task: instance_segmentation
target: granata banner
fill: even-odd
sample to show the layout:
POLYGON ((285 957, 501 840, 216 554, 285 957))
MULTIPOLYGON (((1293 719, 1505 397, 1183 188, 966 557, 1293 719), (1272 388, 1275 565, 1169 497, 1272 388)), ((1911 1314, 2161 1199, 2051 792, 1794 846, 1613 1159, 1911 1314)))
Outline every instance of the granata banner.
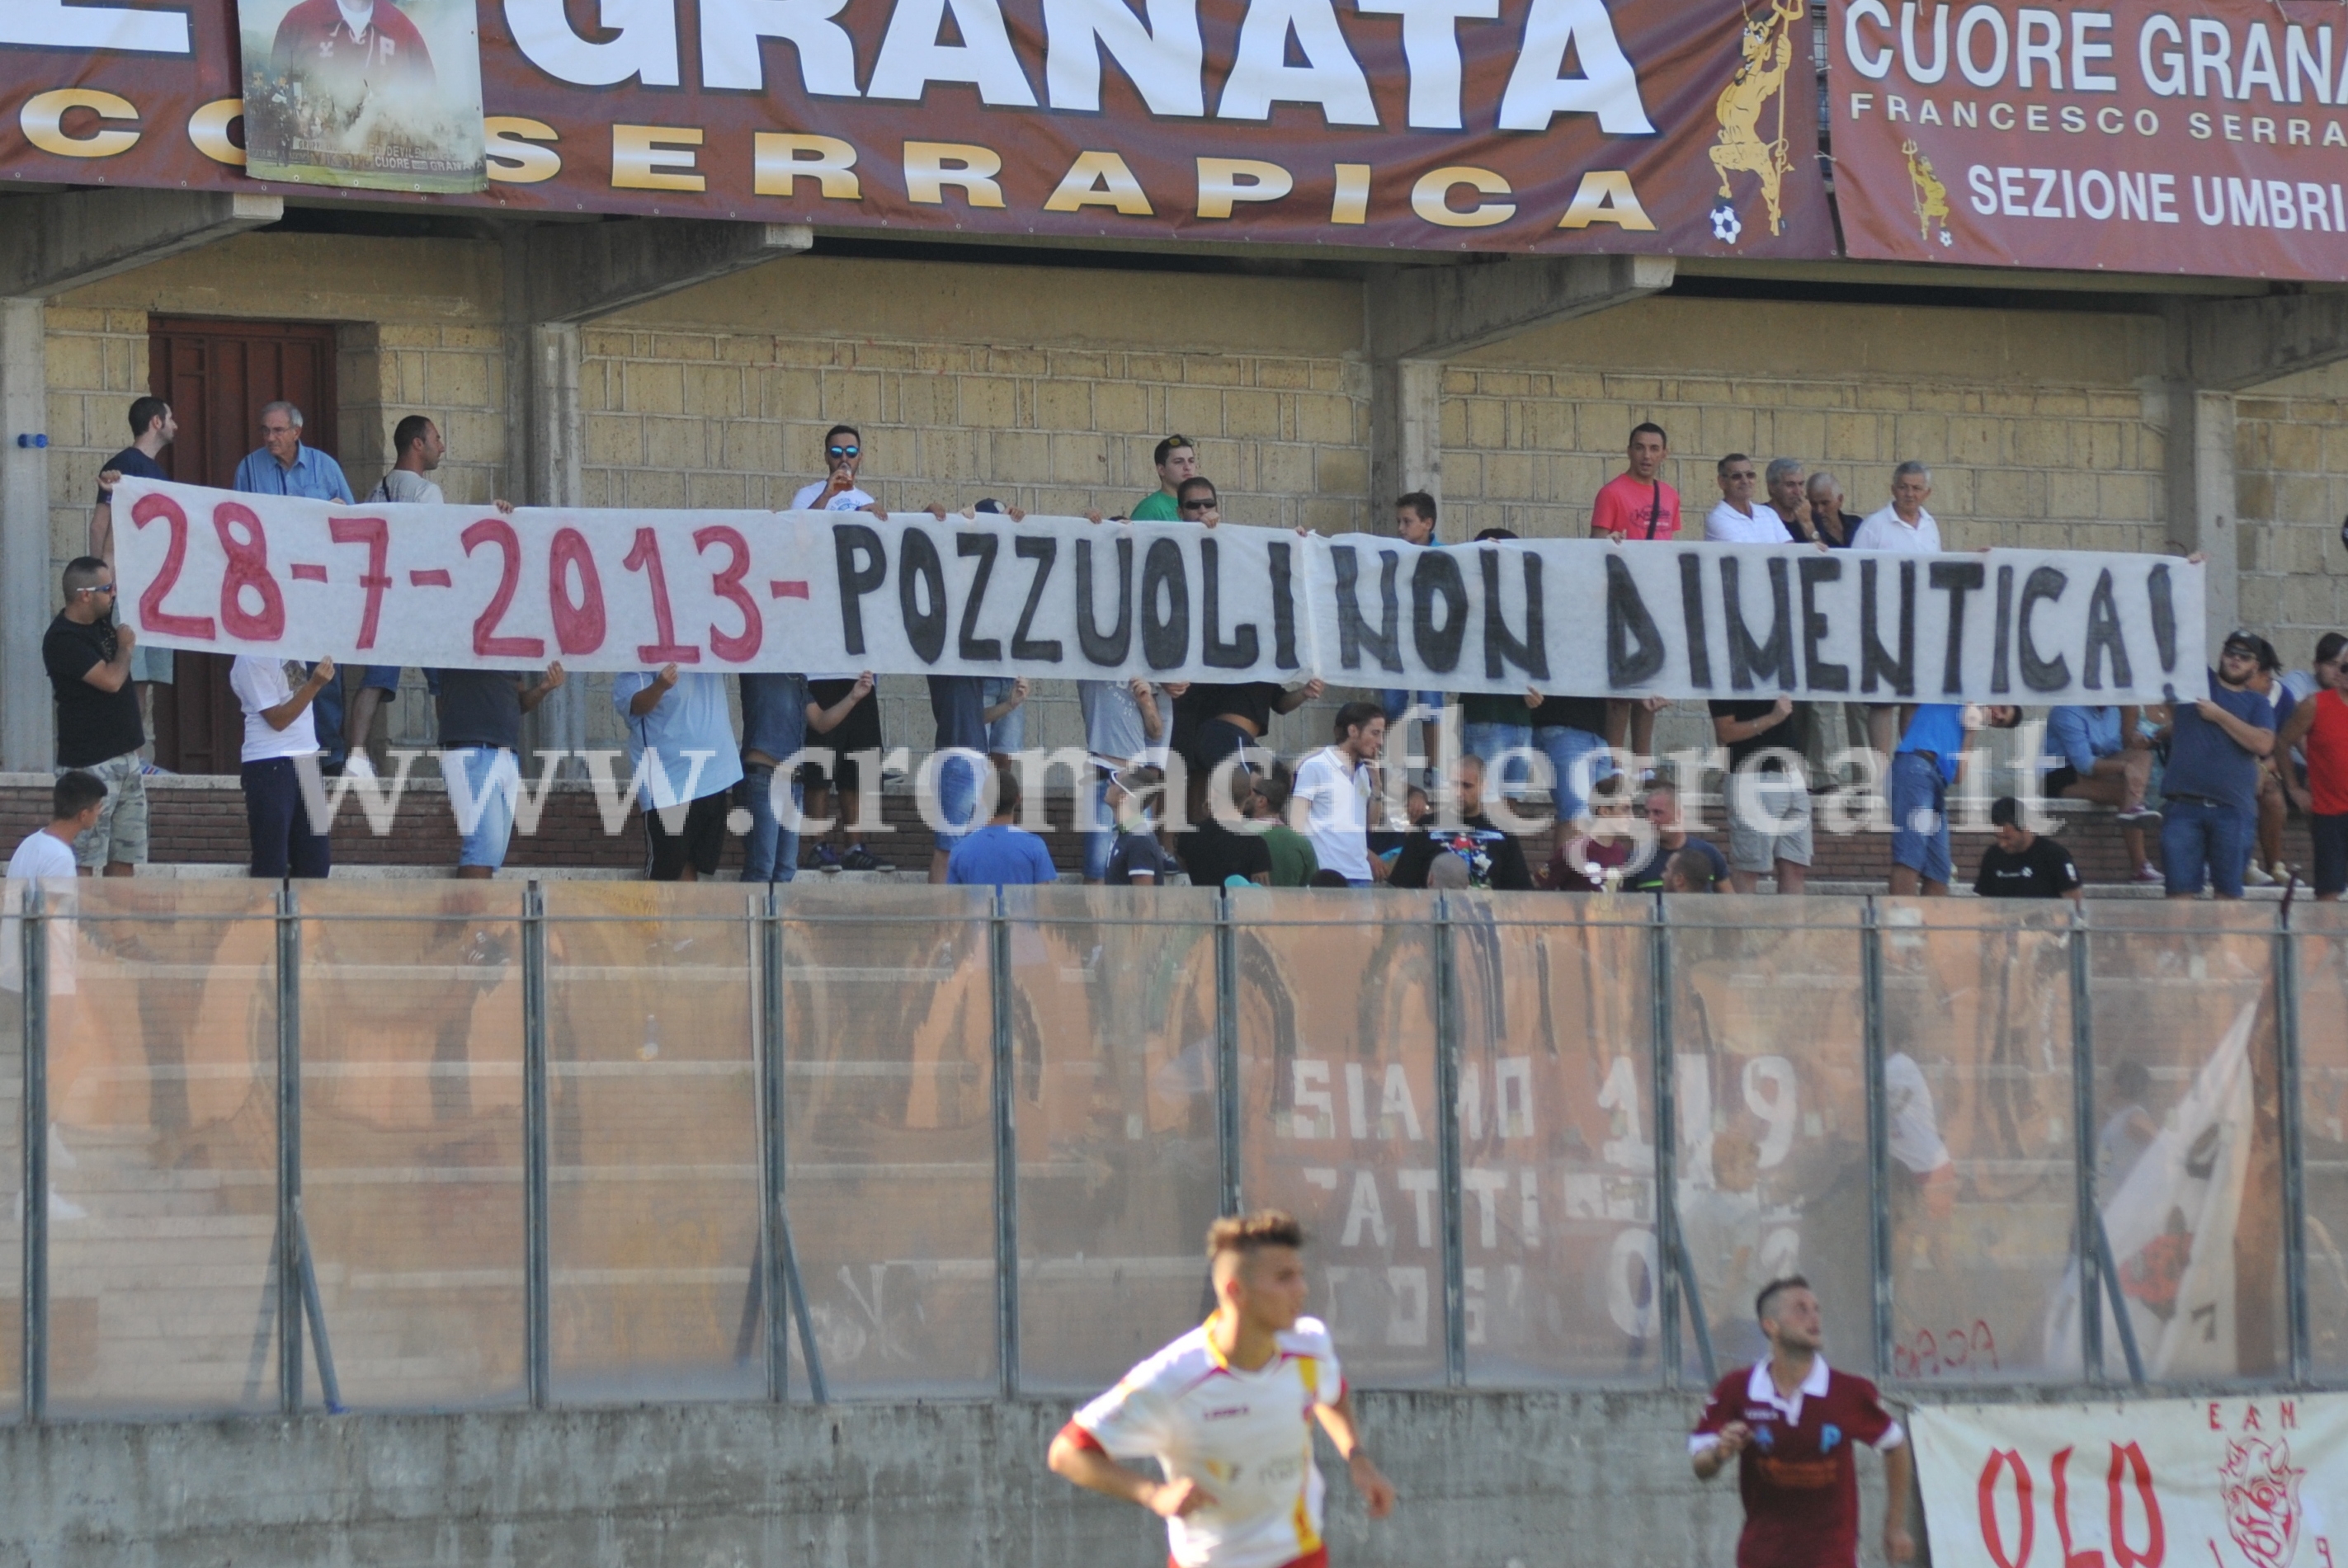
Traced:
POLYGON ((1799 0, 247 0, 242 37, 229 0, 0 0, 0 109, 16 133, 0 138, 0 172, 21 181, 215 188, 260 178, 449 192, 438 199, 519 210, 651 213, 910 230, 1145 239, 1167 236, 1417 248, 1825 256, 1833 232, 1818 165, 1808 20, 1799 0))
POLYGON ((2093 1405, 1964 1405, 1919 1409, 1912 1421, 1931 1555, 1936 1568, 2337 1568, 2348 1545, 2340 1534, 2348 1505, 2348 1395, 2257 1395, 2210 1399, 2149 1399, 2093 1405))
POLYGON ((2327 281, 2348 279, 2348 18, 2334 0, 2185 0, 2162 5, 1953 4, 1934 0, 1829 0, 1829 126, 1845 245, 1852 257, 2327 281))
POLYGON ((1416 548, 1395 539, 1248 528, 998 517, 940 522, 924 514, 520 510, 509 515, 458 507, 355 507, 126 479, 115 493, 120 615, 142 640, 180 649, 430 667, 514 667, 561 659, 569 668, 957 673, 1339 684, 1471 692, 2144 703, 2199 692, 2203 569, 2180 559, 2144 555, 2017 550, 1948 556, 1829 553, 1813 548, 1559 540, 1416 548))

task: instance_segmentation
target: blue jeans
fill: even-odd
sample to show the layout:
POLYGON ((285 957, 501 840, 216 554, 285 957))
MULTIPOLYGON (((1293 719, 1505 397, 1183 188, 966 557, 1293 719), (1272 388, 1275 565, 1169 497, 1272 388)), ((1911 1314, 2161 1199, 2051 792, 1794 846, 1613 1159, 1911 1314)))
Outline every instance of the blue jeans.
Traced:
POLYGON ((499 867, 506 857, 514 821, 516 794, 520 785, 518 760, 514 753, 502 747, 463 747, 443 752, 441 765, 460 835, 459 866, 499 867))
POLYGON ((1108 861, 1117 838, 1117 831, 1107 814, 1106 795, 1109 776, 1102 768, 1095 767, 1085 788, 1088 791, 1090 817, 1079 819, 1085 880, 1097 883, 1105 877, 1108 861), (1086 820, 1100 825, 1097 828, 1085 828, 1082 824, 1086 820))
POLYGON ((1531 731, 1533 746, 1547 756, 1553 772, 1553 798, 1558 821, 1570 823, 1582 816, 1588 809, 1588 790, 1599 781, 1613 776, 1615 770, 1603 736, 1564 726, 1538 726, 1531 731))
POLYGON ((1892 858, 1895 866, 1915 870, 1925 881, 1946 886, 1952 879, 1951 839, 1946 813, 1946 784, 1938 761, 1917 752, 1895 753, 1890 773, 1890 799, 1893 830, 1892 858))
POLYGON ((314 832, 302 794, 296 763, 293 758, 281 757, 242 763, 241 773, 248 818, 251 876, 277 880, 289 876, 324 879, 330 874, 331 856, 328 836, 314 832))
MULTIPOLYGON (((1024 703, 988 726, 987 750, 993 754, 1011 756, 1024 748, 1024 730, 1026 710, 1024 703)), ((982 688, 982 702, 990 709, 1010 697, 1014 682, 1013 677, 986 678, 982 688)))
MULTIPOLYGON (((740 880, 747 882, 791 882, 795 877, 799 849, 798 830, 782 827, 775 802, 778 769, 764 764, 746 764, 744 787, 752 825, 745 841, 745 861, 740 880)), ((803 804, 802 789, 788 774, 782 781, 795 807, 803 804)))
POLYGON ((1415 704, 1437 713, 1445 707, 1445 693, 1438 692, 1415 692, 1405 689, 1386 689, 1380 692, 1380 704, 1389 727, 1400 723, 1405 713, 1415 704))
POLYGON ((941 754, 935 774, 940 825, 933 834, 933 849, 949 852, 981 824, 976 819, 981 780, 980 769, 988 765, 983 756, 968 751, 952 748, 941 754))
POLYGON ((2167 893, 2180 896, 2197 896, 2202 891, 2205 874, 2219 897, 2237 898, 2242 897, 2243 876, 2254 829, 2255 812, 2212 801, 2188 796, 2168 796, 2163 803, 2161 845, 2167 893))
POLYGON ((1528 723, 1478 722, 1463 725, 1462 746, 1464 754, 1474 755, 1486 764, 1491 788, 1508 798, 1520 798, 1529 784, 1529 757, 1525 754, 1533 745, 1531 726, 1528 723))

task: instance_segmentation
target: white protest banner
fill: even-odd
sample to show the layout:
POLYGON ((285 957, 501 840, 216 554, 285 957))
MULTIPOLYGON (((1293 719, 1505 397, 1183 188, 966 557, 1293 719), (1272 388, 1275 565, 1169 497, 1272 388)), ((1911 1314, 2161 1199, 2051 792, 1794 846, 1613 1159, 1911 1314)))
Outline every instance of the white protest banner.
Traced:
POLYGON ((707 670, 1007 674, 1336 684, 1494 692, 1949 701, 2141 702, 2198 689, 2203 633, 2201 569, 2169 557, 2024 550, 1936 557, 1831 554, 1811 548, 1555 540, 1416 548, 1392 539, 1245 528, 996 516, 940 522, 924 514, 536 510, 336 505, 125 480, 115 499, 122 619, 160 646, 391 665, 507 667, 559 659, 576 671, 685 665, 707 670))
POLYGON ((2214 1399, 2144 1399, 2090 1405, 1959 1405, 1918 1409, 1911 1419, 1931 1555, 1936 1568, 2337 1568, 2344 1542, 2336 1534, 2348 1513, 2348 1395, 2258 1394, 2214 1399))

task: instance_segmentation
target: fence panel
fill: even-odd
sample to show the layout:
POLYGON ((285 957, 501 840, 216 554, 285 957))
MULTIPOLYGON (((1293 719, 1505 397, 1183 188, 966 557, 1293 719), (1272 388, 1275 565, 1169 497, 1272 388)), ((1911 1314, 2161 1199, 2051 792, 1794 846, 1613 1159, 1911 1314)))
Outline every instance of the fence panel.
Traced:
POLYGON ((1124 888, 1007 889, 1014 1047, 1023 1389, 1070 1392, 1095 1391, 1198 1321, 1206 1295, 1202 1235, 1219 1207, 1214 890, 1172 887, 1138 896, 1124 888))
MULTIPOLYGON (((2093 911, 2091 1007, 2095 1061, 2098 1208, 2147 1377, 2154 1381, 2271 1377, 2286 1369, 2274 976, 2276 912, 2271 906, 2188 902, 2130 902, 2093 911)), ((2122 1340, 2106 1298, 2106 1372, 2117 1377, 2124 1368, 2122 1340)))
POLYGON ((50 907, 69 914, 69 938, 51 944, 49 984, 49 1409, 56 1415, 184 1414, 274 1409, 277 1397, 273 1253, 276 1195, 277 973, 273 884, 88 878, 50 907))
POLYGON ((1894 1317, 1893 1377, 1934 1381, 2004 1381, 2080 1377, 2076 1341, 2049 1345, 2048 1314, 2072 1281, 2076 1204, 2071 982, 2072 907, 2061 901, 1999 903, 1919 899, 1879 903, 1883 963, 1887 1176, 1894 1317))
POLYGON ((763 886, 555 882, 546 885, 552 1373, 556 1399, 572 1403, 642 1399, 760 1399, 766 1389, 756 1296, 761 1198, 754 915, 763 912, 763 886))
POLYGON ((304 1210, 343 1397, 350 1407, 458 1409, 518 1403, 524 1399, 520 884, 452 881, 302 885, 303 942, 301 1077, 304 1210))
POLYGON ((1262 890, 1232 894, 1238 954, 1239 1083, 1242 1110, 1242 1189, 1248 1207, 1280 1206, 1298 1214, 1313 1237, 1313 1312, 1329 1322, 1354 1380, 1386 1388, 1438 1385, 1446 1376, 1443 1233, 1449 1195, 1441 1191, 1436 1057, 1437 989, 1434 895, 1405 892, 1262 890))
MULTIPOLYGON (((1828 1358, 1850 1371, 1875 1372, 1867 1100, 1861 998, 1862 903, 1858 899, 1727 895, 1704 901, 1676 900, 1669 932, 1680 1221, 1702 1298, 1701 1305, 1722 1367, 1766 1354, 1753 1317, 1754 1295, 1769 1278, 1802 1272, 1822 1300, 1828 1358)), ((1684 1337, 1687 1372, 1696 1373, 1692 1333, 1684 1337)))
POLYGON ((1660 1382, 1655 1285, 1657 1256, 1650 903, 1643 898, 1566 898, 1553 894, 1451 895, 1458 1040, 1466 1330, 1469 1382, 1481 1387, 1633 1386, 1660 1382))
POLYGON ((795 882, 785 896, 785 1194, 825 1372, 835 1399, 992 1394, 997 1384, 991 889, 825 886, 795 882))
POLYGON ((2300 1099, 2306 1210, 2304 1246, 2308 1284, 2311 1363, 2316 1376, 2336 1379, 2348 1375, 2348 904, 2298 905, 2291 914, 2298 948, 2300 1099))

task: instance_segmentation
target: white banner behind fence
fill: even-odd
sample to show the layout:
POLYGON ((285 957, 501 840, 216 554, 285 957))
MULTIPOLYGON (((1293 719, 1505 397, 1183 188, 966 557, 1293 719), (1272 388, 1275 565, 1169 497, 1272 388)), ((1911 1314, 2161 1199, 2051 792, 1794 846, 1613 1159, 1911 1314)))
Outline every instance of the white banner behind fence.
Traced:
POLYGON ((1939 1568, 2334 1568, 2341 1563, 2339 1530, 2348 1509, 2348 1395, 2258 1395, 2211 1399, 2148 1399, 2095 1406, 1965 1405, 1918 1409, 1913 1423, 1932 1563, 1939 1568))
POLYGON ((1558 540, 1416 548, 1394 539, 1245 528, 990 517, 941 523, 923 514, 523 510, 330 504, 126 480, 115 497, 122 619, 160 646, 391 665, 510 667, 561 659, 572 670, 639 669, 674 662, 702 669, 1268 681, 1468 692, 1994 701, 2039 703, 2160 702, 2170 687, 2197 696, 2203 641, 2202 569, 2169 557, 2029 550, 1932 557, 1830 554, 1808 548, 1558 540))

